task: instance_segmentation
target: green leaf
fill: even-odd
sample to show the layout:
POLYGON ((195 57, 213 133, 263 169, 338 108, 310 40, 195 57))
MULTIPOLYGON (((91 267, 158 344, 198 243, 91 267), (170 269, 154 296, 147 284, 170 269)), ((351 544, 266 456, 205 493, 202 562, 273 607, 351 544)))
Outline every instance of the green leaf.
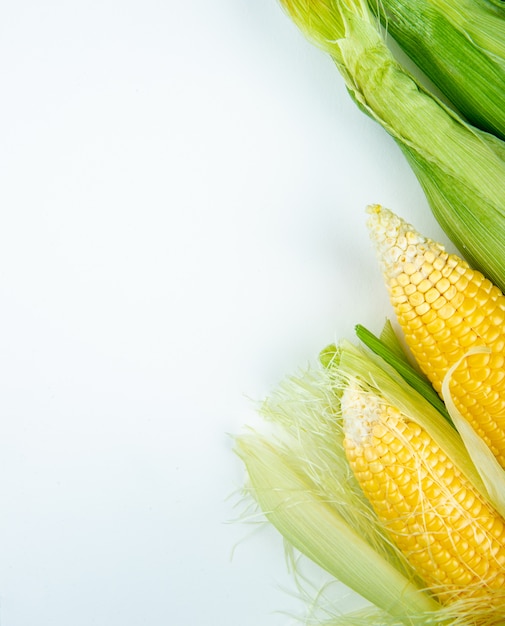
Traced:
POLYGON ((357 325, 355 329, 357 337, 371 350, 396 370, 405 381, 439 411, 442 416, 450 422, 451 420, 448 412, 444 404, 426 377, 416 371, 407 361, 405 355, 399 356, 397 350, 393 350, 383 340, 379 339, 368 330, 361 325, 357 325))

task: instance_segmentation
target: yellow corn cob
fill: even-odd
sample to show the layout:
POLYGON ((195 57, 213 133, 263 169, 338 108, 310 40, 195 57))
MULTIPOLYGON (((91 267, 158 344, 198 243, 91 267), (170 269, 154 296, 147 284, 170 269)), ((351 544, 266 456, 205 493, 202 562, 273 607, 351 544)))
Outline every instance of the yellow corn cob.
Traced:
POLYGON ((422 236, 409 224, 388 210, 376 205, 368 208, 371 216, 368 223, 371 236, 377 248, 391 301, 408 345, 421 368, 439 394, 447 371, 462 359, 452 376, 450 383, 451 396, 458 410, 491 449, 501 465, 505 468, 505 297, 497 287, 457 256, 446 252, 442 245, 422 236), (488 347, 490 353, 468 354, 469 349, 478 346, 488 347))
POLYGON ((345 436, 344 448, 351 467, 378 517, 415 570, 444 604, 463 598, 482 598, 485 603, 494 594, 499 594, 505 584, 505 522, 471 485, 433 439, 422 427, 406 418, 395 408, 372 392, 351 382, 344 391, 341 403, 345 436))

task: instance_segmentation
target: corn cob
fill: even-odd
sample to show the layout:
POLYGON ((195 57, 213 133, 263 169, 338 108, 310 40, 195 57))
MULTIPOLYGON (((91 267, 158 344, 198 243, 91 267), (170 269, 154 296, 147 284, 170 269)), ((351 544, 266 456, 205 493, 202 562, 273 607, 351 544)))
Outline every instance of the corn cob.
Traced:
POLYGON ((420 425, 405 418, 400 411, 370 390, 352 381, 344 391, 341 402, 345 438, 344 446, 349 463, 378 517, 415 570, 443 603, 450 603, 460 598, 482 598, 485 602, 505 586, 505 522, 471 485, 434 440, 420 425))
POLYGON ((457 256, 446 252, 442 245, 422 236, 411 226, 388 210, 378 206, 369 207, 370 218, 368 222, 371 237, 376 246, 392 304, 408 345, 422 370, 439 393, 449 369, 462 360, 453 373, 449 385, 451 396, 458 410, 491 449, 501 465, 505 468, 505 297, 497 287, 457 256), (486 347, 490 352, 467 355, 472 347, 486 347))
POLYGON ((293 20, 308 37, 331 56, 344 79, 350 94, 361 110, 381 125, 397 142, 422 186, 434 215, 450 239, 465 255, 466 259, 505 291, 505 152, 505 142, 470 125, 417 82, 409 72, 396 61, 380 32, 377 18, 372 15, 365 0, 280 0, 293 20))
MULTIPOLYGON (((484 486, 458 434, 430 403, 370 352, 343 341, 337 346, 329 346, 319 355, 324 368, 305 372, 284 382, 262 408, 267 422, 267 432, 250 431, 237 439, 237 452, 246 465, 249 481, 247 488, 271 522, 285 538, 287 547, 292 546, 375 605, 348 614, 339 604, 327 605, 322 591, 310 608, 320 607, 326 619, 310 621, 336 626, 442 626, 497 626, 505 623, 505 595, 503 551, 503 520, 489 506, 484 486), (414 472, 414 484, 420 486, 425 517, 418 515, 417 521, 425 526, 423 537, 434 530, 428 554, 445 567, 443 532, 427 526, 436 526, 436 515, 446 514, 447 523, 457 529, 445 534, 461 543, 461 559, 469 559, 459 576, 448 567, 449 579, 438 579, 409 553, 410 563, 393 540, 386 523, 378 519, 352 471, 343 440, 357 439, 365 423, 351 420, 349 412, 351 385, 357 385, 371 396, 380 397, 383 406, 391 405, 388 427, 393 423, 393 417, 406 424, 404 439, 410 433, 429 443, 426 449, 418 446, 415 458, 420 465, 407 464, 390 472, 398 484, 414 472), (433 480, 439 492, 419 470, 423 462, 430 466, 434 453, 439 462, 433 480), (479 543, 474 555, 469 548, 479 543), (476 518, 468 518, 465 508, 476 518)), ((397 501, 393 488, 384 491, 393 510, 397 501)), ((398 523, 403 531, 410 531, 405 517, 398 523)), ((404 461, 397 444, 395 454, 404 461)))
MULTIPOLYGON (((285 381, 261 408, 268 431, 251 430, 237 439, 237 451, 246 467, 249 480, 247 488, 265 514, 286 540, 286 545, 294 547, 374 605, 348 614, 339 603, 327 605, 323 589, 311 603, 311 623, 341 626, 498 626, 505 623, 504 521, 491 509, 484 485, 457 432, 428 401, 375 355, 344 340, 321 351, 322 369, 312 369, 285 381), (424 506, 423 515, 413 509, 410 519, 418 522, 415 537, 420 546, 424 538, 425 556, 448 570, 447 579, 441 574, 436 578, 428 565, 406 548, 410 563, 392 539, 390 525, 395 529, 392 517, 380 521, 360 485, 370 477, 352 470, 370 462, 371 469, 378 469, 369 448, 353 466, 350 441, 363 440, 373 410, 363 410, 364 400, 352 416, 352 389, 358 387, 370 397, 379 398, 389 420, 386 425, 373 424, 375 437, 394 425, 398 432, 382 437, 382 443, 392 447, 392 453, 380 459, 383 465, 397 461, 397 466, 389 472, 389 486, 383 491, 393 512, 399 495, 407 493, 408 477, 418 489, 417 502, 424 506), (455 557, 467 562, 453 569, 443 558, 454 554, 456 542, 461 543, 455 557), (320 607, 325 619, 316 620, 312 610, 320 607), (450 527, 435 528, 441 515, 450 527), (413 459, 405 452, 414 447, 413 459), (421 443, 414 446, 416 436, 421 443), (411 434, 411 443, 404 446, 411 434)), ((397 522, 396 534, 400 538, 412 530, 405 513, 397 522)), ((406 504, 416 504, 416 496, 405 495, 406 504)), ((378 473, 373 479, 380 485, 378 473)))

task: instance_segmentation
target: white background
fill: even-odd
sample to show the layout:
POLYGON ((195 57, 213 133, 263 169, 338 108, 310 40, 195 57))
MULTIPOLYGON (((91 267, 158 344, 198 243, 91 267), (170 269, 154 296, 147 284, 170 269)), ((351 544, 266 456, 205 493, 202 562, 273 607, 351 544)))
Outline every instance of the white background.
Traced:
POLYGON ((254 420, 254 401, 262 399, 283 378, 316 359, 320 348, 341 337, 353 338, 353 326, 359 322, 378 332, 390 310, 365 227, 365 205, 378 202, 396 211, 430 235, 444 240, 400 151, 383 130, 356 109, 331 61, 303 38, 274 0, 90 0, 86 2, 22 0, 3 4, 0 14, 0 626, 283 626, 295 622, 287 613, 303 613, 278 535, 271 529, 232 522, 243 511, 239 492, 244 476, 230 437, 254 420))

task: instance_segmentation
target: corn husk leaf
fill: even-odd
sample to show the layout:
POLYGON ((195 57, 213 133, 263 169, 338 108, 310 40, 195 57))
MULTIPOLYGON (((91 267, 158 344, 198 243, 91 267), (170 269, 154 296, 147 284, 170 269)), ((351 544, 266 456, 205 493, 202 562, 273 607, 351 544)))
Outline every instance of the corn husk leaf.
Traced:
POLYGON ((260 436, 240 437, 237 444, 238 453, 245 463, 255 496, 268 519, 294 547, 362 596, 392 614, 413 615, 438 608, 436 603, 378 554, 324 500, 315 496, 311 484, 292 463, 288 456, 260 436))
POLYGON ((380 3, 369 1, 370 9, 378 15, 387 31, 442 92, 473 125, 505 139, 505 108, 502 103, 505 90, 505 38, 503 33, 505 16, 505 8, 502 1, 499 9, 489 2, 477 0, 381 0, 380 3))
POLYGON ((379 336, 380 341, 399 358, 404 360, 407 363, 412 366, 420 372, 416 362, 408 358, 401 344, 390 320, 391 319, 386 319, 386 320, 379 336))

